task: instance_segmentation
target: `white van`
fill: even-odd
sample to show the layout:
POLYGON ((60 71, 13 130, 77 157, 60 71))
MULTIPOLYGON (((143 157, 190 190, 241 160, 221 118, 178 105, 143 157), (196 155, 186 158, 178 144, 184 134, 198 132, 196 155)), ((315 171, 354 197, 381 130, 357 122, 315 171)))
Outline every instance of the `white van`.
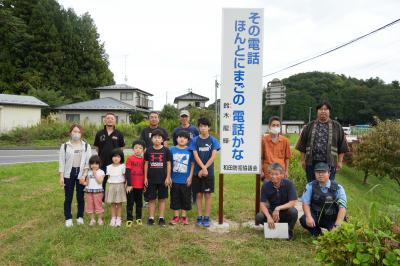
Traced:
POLYGON ((345 134, 346 135, 351 135, 351 128, 349 127, 342 127, 345 134))

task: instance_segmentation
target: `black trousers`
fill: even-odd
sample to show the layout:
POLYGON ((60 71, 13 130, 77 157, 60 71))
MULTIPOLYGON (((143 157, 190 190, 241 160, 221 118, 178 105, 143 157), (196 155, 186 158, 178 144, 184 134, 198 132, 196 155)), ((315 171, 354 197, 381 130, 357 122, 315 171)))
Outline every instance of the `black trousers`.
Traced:
MULTIPOLYGON (((293 231, 293 230, 298 218, 298 212, 296 208, 288 208, 290 209, 282 210, 279 213, 279 222, 288 223, 289 231, 291 234, 293 231)), ((256 221, 260 224, 264 224, 266 221, 267 223, 267 217, 261 212, 259 212, 256 216, 256 221)), ((271 211, 270 214, 272 215, 271 211)))
POLYGON ((83 217, 84 213, 84 185, 79 184, 78 174, 79 174, 80 169, 78 168, 72 168, 70 175, 70 178, 64 178, 64 189, 65 193, 64 208, 64 212, 65 220, 72 219, 71 207, 73 198, 74 191, 75 185, 76 187, 76 196, 78 205, 77 218, 82 217, 83 217))
MULTIPOLYGON (((102 198, 103 203, 105 202, 106 186, 108 178, 108 176, 109 175, 105 175, 103 180, 102 185, 104 191, 103 196, 103 200, 102 198)), ((106 174, 107 165, 102 165, 101 170, 103 170, 105 174, 106 174)))
POLYGON ((334 226, 336 221, 337 215, 332 215, 328 216, 320 215, 318 213, 311 211, 311 214, 314 220, 316 226, 312 228, 313 227, 309 227, 306 223, 306 216, 304 215, 301 217, 299 221, 303 228, 307 229, 313 236, 317 236, 321 234, 321 228, 324 228, 331 231, 334 226))
POLYGON ((142 217, 143 196, 143 189, 137 189, 133 188, 131 192, 127 194, 127 220, 132 221, 133 219, 133 213, 132 215, 134 205, 136 205, 136 210, 135 208, 136 214, 136 219, 141 219, 142 217))

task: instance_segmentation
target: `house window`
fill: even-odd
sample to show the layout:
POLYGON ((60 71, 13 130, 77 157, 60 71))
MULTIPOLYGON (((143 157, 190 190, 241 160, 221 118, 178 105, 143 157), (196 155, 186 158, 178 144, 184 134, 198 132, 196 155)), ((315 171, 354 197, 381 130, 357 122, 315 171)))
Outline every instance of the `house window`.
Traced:
POLYGON ((80 123, 80 114, 66 114, 66 121, 67 121, 71 123, 80 123))
MULTIPOLYGON (((101 124, 104 124, 105 120, 105 116, 101 116, 101 124)), ((116 123, 117 125, 118 123, 118 116, 115 115, 116 123)))
POLYGON ((195 107, 200 107, 200 102, 195 102, 195 107))
POLYGON ((133 100, 133 92, 121 92, 120 95, 120 99, 123 100, 133 100))

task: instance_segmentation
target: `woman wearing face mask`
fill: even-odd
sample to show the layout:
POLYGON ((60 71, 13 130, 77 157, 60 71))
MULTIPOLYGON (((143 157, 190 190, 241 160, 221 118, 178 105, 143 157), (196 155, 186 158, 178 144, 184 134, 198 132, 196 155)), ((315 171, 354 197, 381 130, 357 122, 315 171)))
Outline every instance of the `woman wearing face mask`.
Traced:
POLYGON ((269 134, 264 135, 262 139, 262 180, 270 180, 270 174, 268 170, 269 165, 273 163, 279 163, 284 170, 284 177, 288 179, 288 172, 290 156, 291 156, 290 145, 288 139, 280 134, 281 126, 280 117, 272 116, 269 121, 269 134))
POLYGON ((73 124, 70 128, 69 132, 70 136, 70 140, 60 146, 59 163, 59 177, 60 186, 64 188, 65 194, 64 207, 65 225, 69 227, 73 226, 71 207, 73 196, 75 185, 76 187, 76 196, 78 205, 77 218, 77 225, 84 224, 83 218, 84 210, 84 183, 89 167, 88 161, 91 156, 91 148, 89 144, 82 140, 83 128, 77 124, 73 124))

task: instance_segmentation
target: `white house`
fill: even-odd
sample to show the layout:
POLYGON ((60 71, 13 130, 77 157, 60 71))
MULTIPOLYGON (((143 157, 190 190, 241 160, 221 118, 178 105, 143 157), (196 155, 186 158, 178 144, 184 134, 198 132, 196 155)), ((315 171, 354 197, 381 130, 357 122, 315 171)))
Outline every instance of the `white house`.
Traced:
POLYGON ((41 108, 49 106, 47 104, 32 96, 11 95, 7 94, 0 94, 0 132, 3 132, 11 130, 17 127, 27 127, 35 125, 39 123, 41 119, 41 108))
POLYGON ((179 110, 184 109, 188 107, 192 107, 205 108, 205 104, 208 100, 209 102, 209 98, 194 93, 190 91, 189 93, 179 96, 174 99, 174 104, 177 104, 177 107, 179 110))
POLYGON ((66 121, 79 123, 88 122, 96 124, 103 124, 103 120, 104 116, 107 112, 111 112, 115 114, 117 119, 117 123, 129 123, 130 121, 129 117, 132 112, 138 111, 144 113, 149 113, 153 107, 153 101, 148 98, 153 95, 140 89, 129 86, 125 84, 119 84, 115 85, 95 88, 95 90, 99 91, 100 95, 99 99, 75 103, 62 106, 56 108, 58 111, 58 115, 61 121, 66 121))
POLYGON ((123 102, 132 106, 136 108, 140 111, 147 112, 148 114, 153 107, 153 101, 148 98, 153 95, 147 92, 137 88, 129 86, 125 84, 118 84, 114 85, 95 88, 100 94, 99 99, 109 97, 123 102))

